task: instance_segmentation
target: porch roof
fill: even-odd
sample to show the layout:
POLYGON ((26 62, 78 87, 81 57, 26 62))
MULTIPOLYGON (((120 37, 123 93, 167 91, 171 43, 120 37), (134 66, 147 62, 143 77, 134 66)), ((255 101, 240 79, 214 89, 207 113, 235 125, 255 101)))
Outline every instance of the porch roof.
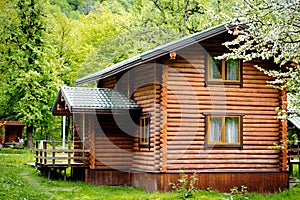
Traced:
POLYGON ((73 113, 77 113, 106 112, 104 113, 110 112, 113 110, 121 111, 122 110, 139 110, 142 108, 133 100, 128 98, 124 95, 116 90, 105 88, 97 88, 77 87, 73 87, 63 86, 60 90, 52 110, 53 115, 69 115, 73 113))

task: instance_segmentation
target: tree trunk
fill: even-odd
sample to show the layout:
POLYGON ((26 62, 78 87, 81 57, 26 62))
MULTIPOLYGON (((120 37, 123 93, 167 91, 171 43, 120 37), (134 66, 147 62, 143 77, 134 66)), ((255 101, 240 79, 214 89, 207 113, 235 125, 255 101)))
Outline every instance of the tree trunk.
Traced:
POLYGON ((28 126, 27 124, 26 131, 27 139, 27 143, 28 149, 32 150, 33 148, 33 141, 32 137, 33 133, 33 127, 30 123, 28 126))

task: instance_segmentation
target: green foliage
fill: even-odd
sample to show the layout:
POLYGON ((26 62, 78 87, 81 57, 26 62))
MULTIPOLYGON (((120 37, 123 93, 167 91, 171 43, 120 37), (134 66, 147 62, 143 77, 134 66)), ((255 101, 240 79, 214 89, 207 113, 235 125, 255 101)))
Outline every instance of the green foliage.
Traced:
POLYGON ((243 185, 242 184, 240 191, 238 187, 234 187, 230 189, 230 193, 228 198, 223 199, 225 200, 245 200, 250 199, 244 195, 248 194, 247 193, 247 187, 243 185))
POLYGON ((300 113, 300 104, 299 100, 300 96, 299 90, 300 86, 300 67, 289 65, 292 60, 294 63, 300 63, 300 29, 299 25, 300 17, 300 6, 299 1, 281 0, 283 1, 273 0, 243 0, 235 9, 233 23, 246 25, 245 30, 240 30, 239 36, 232 42, 228 42, 227 44, 233 52, 225 56, 236 57, 246 60, 252 60, 257 58, 274 60, 278 66, 269 66, 266 68, 260 68, 267 74, 275 77, 277 79, 271 83, 276 86, 283 87, 283 82, 289 94, 289 102, 290 110, 300 113))
POLYGON ((55 67, 55 61, 52 56, 52 49, 48 46, 46 34, 47 23, 44 10, 47 5, 44 1, 28 0, 25 1, 17 0, 2 4, 0 20, 3 22, 1 30, 0 40, 2 44, 0 51, 1 68, 3 71, 2 76, 6 76, 1 81, 2 90, 1 109, 0 116, 7 120, 20 120, 26 124, 26 133, 30 136, 37 127, 47 127, 52 124, 53 118, 51 112, 52 105, 48 102, 53 102, 55 98, 60 80, 57 79, 55 67), (10 15, 5 15, 6 11, 10 15))
POLYGON ((180 199, 187 199, 192 197, 194 192, 196 191, 196 189, 194 185, 197 180, 198 180, 197 175, 195 172, 193 175, 189 176, 188 175, 181 172, 180 176, 178 180, 178 183, 171 183, 172 189, 176 191, 180 199))
POLYGON ((134 6, 134 17, 139 20, 135 20, 136 26, 141 27, 159 27, 164 30, 170 30, 176 32, 182 36, 188 34, 196 32, 212 26, 213 25, 219 24, 230 19, 231 12, 232 8, 228 5, 233 4, 233 1, 216 1, 194 0, 179 0, 181 1, 163 0, 159 1, 155 0, 148 0, 144 1, 136 0, 134 6))

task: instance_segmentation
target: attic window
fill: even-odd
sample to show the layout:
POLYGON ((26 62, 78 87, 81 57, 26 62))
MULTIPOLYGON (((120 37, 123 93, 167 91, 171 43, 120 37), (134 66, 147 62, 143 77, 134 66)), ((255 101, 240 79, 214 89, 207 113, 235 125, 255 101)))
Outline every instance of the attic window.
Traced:
POLYGON ((216 59, 214 55, 208 57, 206 60, 206 85, 213 84, 236 85, 240 85, 241 88, 242 86, 242 64, 241 60, 234 59, 230 59, 224 60, 226 59, 219 60, 221 59, 216 59))

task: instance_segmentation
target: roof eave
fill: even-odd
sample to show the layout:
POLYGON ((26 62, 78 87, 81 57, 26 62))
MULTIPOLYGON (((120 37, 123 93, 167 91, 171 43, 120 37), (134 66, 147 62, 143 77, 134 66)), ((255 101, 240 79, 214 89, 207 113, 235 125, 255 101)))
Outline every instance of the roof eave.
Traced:
MULTIPOLYGON (((103 70, 97 72, 76 80, 74 85, 79 85, 95 81, 101 80, 108 77, 127 70, 134 67, 145 63, 167 54, 172 51, 176 51, 178 50, 199 42, 225 32, 231 29, 236 26, 226 23, 215 27, 199 32, 187 37, 182 38, 173 42, 171 42, 153 49, 145 52, 136 56, 131 62, 126 62, 127 60, 123 61, 125 64, 117 68, 114 68, 115 65, 111 66, 112 70, 107 70, 108 68, 102 73, 103 70)), ((123 62, 119 63, 120 64, 123 62)))

